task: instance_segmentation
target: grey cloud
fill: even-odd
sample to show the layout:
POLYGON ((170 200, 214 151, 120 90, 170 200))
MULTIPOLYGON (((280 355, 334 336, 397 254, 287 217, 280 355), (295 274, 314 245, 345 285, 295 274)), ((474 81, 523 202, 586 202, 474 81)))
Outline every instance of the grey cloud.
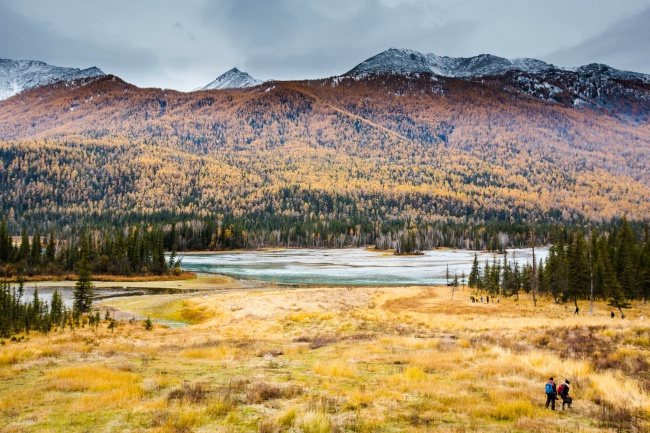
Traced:
POLYGON ((78 0, 0 0, 0 57, 40 60, 56 65, 80 67, 97 66, 136 85, 169 87, 188 90, 204 85, 235 65, 259 78, 295 79, 324 77, 343 73, 362 61, 390 47, 407 48, 449 56, 469 56, 486 53, 509 57, 538 57, 565 45, 571 47, 587 37, 592 39, 574 48, 555 53, 552 60, 562 65, 602 61, 621 68, 648 71, 648 9, 640 16, 602 33, 604 29, 623 18, 650 6, 650 0, 628 0, 615 4, 610 0, 590 0, 588 7, 583 0, 547 0, 543 6, 531 0, 185 0, 113 0, 109 2, 93 2, 78 0))
POLYGON ((115 74, 128 81, 137 82, 149 74, 160 69, 159 61, 153 53, 147 50, 133 48, 124 44, 108 45, 99 45, 82 40, 69 38, 52 32, 48 27, 10 9, 0 3, 0 58, 6 58, 20 60, 39 60, 59 66, 86 68, 96 66, 109 74, 115 74))
POLYGON ((224 33, 244 57, 242 67, 254 74, 269 78, 321 77, 343 73, 368 57, 393 46, 446 53, 458 48, 471 36, 478 23, 470 19, 437 24, 430 18, 432 7, 422 2, 402 3, 390 8, 377 0, 367 0, 355 3, 336 2, 327 4, 313 0, 243 0, 239 1, 213 1, 207 7, 205 16, 208 22, 214 24, 219 31, 224 33))
POLYGON ((650 7, 640 13, 624 20, 608 28, 599 35, 572 47, 559 50, 547 56, 546 60, 563 65, 578 66, 590 63, 604 63, 616 68, 650 74, 650 7))

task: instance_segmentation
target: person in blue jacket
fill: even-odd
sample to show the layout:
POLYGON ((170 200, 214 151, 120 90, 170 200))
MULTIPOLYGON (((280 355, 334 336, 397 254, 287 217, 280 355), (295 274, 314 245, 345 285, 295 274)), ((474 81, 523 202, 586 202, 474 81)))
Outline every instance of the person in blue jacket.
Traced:
POLYGON ((547 409, 551 404, 551 409, 555 411, 555 402, 557 399, 557 389, 553 377, 550 377, 548 381, 545 386, 545 390, 547 398, 545 406, 547 409))

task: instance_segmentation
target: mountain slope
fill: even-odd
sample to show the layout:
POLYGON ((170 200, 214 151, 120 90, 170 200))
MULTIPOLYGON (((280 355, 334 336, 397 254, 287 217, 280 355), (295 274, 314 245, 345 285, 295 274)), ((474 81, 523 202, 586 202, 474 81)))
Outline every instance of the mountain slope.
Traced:
POLYGON ((442 77, 375 74, 371 76, 274 83, 274 87, 235 91, 185 93, 155 89, 139 89, 113 77, 104 77, 86 86, 71 89, 61 84, 33 89, 0 104, 0 142, 2 212, 21 222, 105 219, 109 220, 233 215, 258 224, 283 218, 358 221, 367 224, 403 224, 407 220, 427 224, 448 221, 476 224, 486 220, 521 221, 533 215, 558 221, 607 220, 625 213, 631 219, 647 219, 650 214, 650 126, 641 113, 648 107, 622 95, 617 102, 626 106, 627 117, 618 116, 616 104, 607 109, 545 100, 510 89, 511 76, 479 80, 442 77))
POLYGON ((0 59, 0 100, 3 100, 29 89, 51 84, 58 82, 84 81, 104 76, 106 75, 99 69, 95 67, 81 70, 81 69, 52 66, 40 61, 17 61, 5 59, 0 59))
POLYGON ((234 68, 219 76, 211 83, 195 90, 211 90, 216 89, 220 90, 224 89, 243 88, 253 87, 263 83, 264 81, 253 78, 250 74, 243 72, 236 68, 234 68))

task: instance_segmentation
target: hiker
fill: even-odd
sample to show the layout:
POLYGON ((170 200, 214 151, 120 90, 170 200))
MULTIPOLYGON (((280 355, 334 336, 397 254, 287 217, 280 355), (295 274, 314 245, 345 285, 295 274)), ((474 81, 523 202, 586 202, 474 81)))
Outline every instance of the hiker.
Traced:
POLYGON ((578 315, 579 313, 579 309, 577 305, 574 312, 574 315, 578 315))
POLYGON ((557 389, 553 377, 550 377, 548 381, 545 386, 545 390, 547 398, 545 408, 548 408, 550 403, 552 410, 555 410, 555 402, 558 398, 557 397, 557 389))
POLYGON ((558 387, 557 390, 558 394, 562 399, 562 410, 565 410, 565 405, 568 405, 569 409, 571 409, 572 399, 569 395, 569 385, 570 383, 568 379, 565 379, 565 382, 558 387))

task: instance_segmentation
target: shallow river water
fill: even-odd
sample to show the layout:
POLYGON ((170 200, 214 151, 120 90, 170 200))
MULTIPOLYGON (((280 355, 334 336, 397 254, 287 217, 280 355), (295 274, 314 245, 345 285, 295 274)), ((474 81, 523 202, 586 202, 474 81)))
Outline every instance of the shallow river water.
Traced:
MULTIPOLYGON (((182 269, 197 272, 224 274, 235 278, 283 283, 322 285, 423 285, 446 284, 445 276, 447 265, 452 279, 455 272, 460 279, 463 271, 468 278, 474 257, 475 251, 432 250, 418 256, 397 256, 390 253, 383 253, 361 248, 350 249, 295 249, 239 252, 212 254, 195 254, 187 255, 182 258, 182 269)), ((516 260, 519 264, 530 263, 532 254, 530 249, 508 250, 508 261, 516 260)), ((491 253, 477 252, 479 263, 483 268, 486 260, 492 261, 494 257, 503 262, 503 254, 496 255, 491 253)), ((535 249, 536 262, 548 255, 548 247, 535 249)))

